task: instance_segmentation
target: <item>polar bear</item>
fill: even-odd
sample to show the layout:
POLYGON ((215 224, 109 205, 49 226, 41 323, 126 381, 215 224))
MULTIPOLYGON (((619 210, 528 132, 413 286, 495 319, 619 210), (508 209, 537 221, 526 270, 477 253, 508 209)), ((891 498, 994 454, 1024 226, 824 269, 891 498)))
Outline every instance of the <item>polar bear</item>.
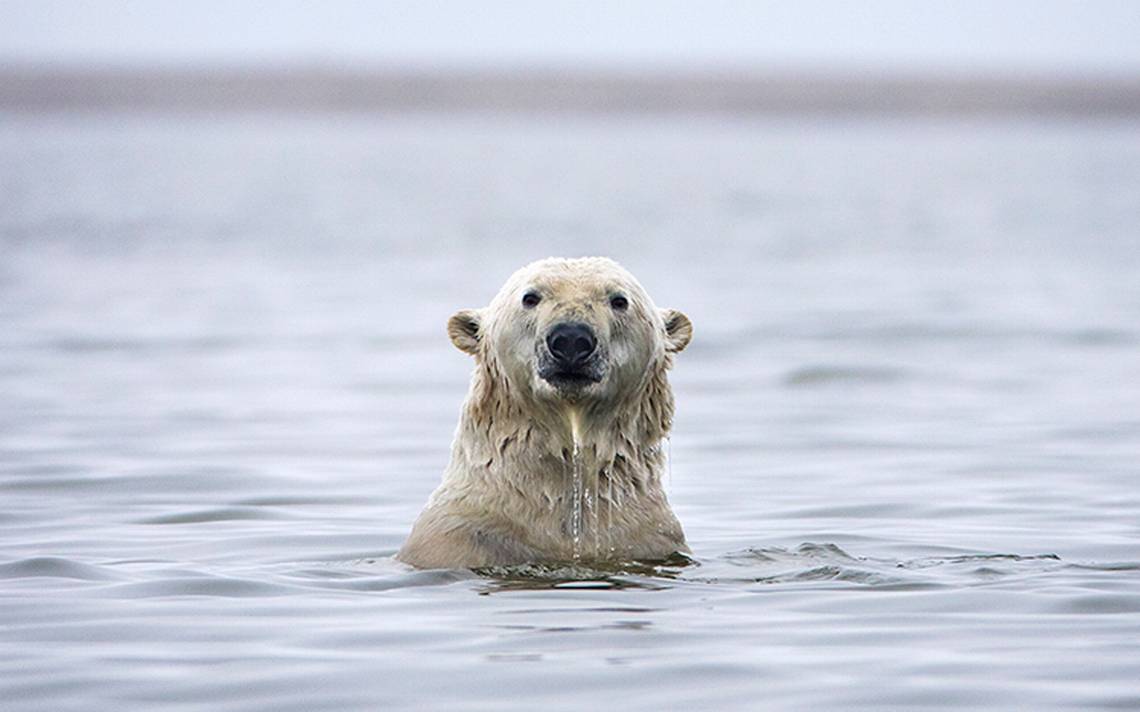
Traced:
POLYGON ((470 568, 554 561, 659 560, 688 549, 680 524, 669 506, 661 481, 665 460, 662 445, 671 428, 675 402, 667 377, 675 353, 684 350, 692 336, 692 322, 680 311, 657 308, 635 277, 609 258, 543 259, 516 271, 486 308, 458 311, 448 322, 447 331, 455 346, 474 357, 475 368, 443 481, 432 495, 396 558, 419 568, 470 568))

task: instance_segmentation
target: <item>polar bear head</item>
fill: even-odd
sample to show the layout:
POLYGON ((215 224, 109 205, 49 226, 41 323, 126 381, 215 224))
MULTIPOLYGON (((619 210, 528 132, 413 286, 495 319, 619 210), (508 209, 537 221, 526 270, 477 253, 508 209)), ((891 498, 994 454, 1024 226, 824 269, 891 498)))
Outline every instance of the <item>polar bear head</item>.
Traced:
POLYGON ((692 323, 681 311, 657 308, 638 281, 631 274, 609 258, 590 257, 573 259, 551 258, 532 263, 513 274, 487 308, 462 310, 449 318, 448 333, 457 348, 474 356, 485 375, 511 396, 551 404, 591 405, 616 404, 635 398, 652 379, 671 366, 672 355, 684 349, 692 337, 692 323))

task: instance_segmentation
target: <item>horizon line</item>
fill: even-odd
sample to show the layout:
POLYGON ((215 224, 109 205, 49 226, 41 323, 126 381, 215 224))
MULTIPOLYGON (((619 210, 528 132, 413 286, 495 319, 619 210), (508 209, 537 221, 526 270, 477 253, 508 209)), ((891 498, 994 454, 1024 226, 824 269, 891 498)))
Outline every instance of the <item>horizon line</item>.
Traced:
POLYGON ((444 68, 382 65, 350 66, 324 64, 155 66, 0 64, 0 111, 35 113, 90 110, 148 110, 186 112, 246 110, 284 112, 381 112, 630 113, 659 114, 864 114, 1119 117, 1140 116, 1140 73, 1105 74, 1008 71, 1004 72, 854 69, 811 67, 769 67, 611 68, 568 66, 444 68))

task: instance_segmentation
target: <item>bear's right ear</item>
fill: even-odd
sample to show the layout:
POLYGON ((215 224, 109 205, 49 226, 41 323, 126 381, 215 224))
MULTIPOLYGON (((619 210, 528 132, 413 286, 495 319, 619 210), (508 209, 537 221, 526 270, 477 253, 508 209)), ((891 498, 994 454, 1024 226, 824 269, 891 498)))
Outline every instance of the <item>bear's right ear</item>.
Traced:
POLYGON ((478 310, 461 310, 449 318, 447 330, 452 343, 463 352, 474 355, 477 351, 479 341, 481 337, 481 316, 478 310))

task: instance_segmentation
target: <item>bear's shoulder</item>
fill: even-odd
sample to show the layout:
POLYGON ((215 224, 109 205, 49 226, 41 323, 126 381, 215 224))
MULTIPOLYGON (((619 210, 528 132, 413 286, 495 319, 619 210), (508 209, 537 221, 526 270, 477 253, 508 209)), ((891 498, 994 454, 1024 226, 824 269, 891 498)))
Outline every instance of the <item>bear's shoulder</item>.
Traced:
POLYGON ((473 519, 438 509, 432 509, 424 512, 416 523, 409 538, 397 555, 396 559, 420 568, 475 568, 533 561, 541 557, 538 551, 522 542, 506 527, 481 518, 473 519))

